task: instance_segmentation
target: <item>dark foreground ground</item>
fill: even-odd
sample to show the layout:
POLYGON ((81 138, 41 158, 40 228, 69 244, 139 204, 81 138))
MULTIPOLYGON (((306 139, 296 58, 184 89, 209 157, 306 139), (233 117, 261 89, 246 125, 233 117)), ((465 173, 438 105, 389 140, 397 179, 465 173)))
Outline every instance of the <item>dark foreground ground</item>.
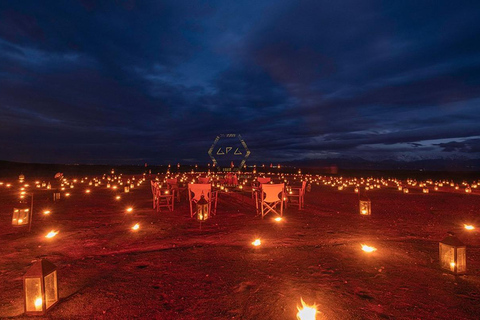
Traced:
POLYGON ((341 191, 331 187, 313 185, 312 191, 306 195, 306 208, 302 212, 292 205, 286 210, 284 223, 277 223, 269 215, 263 220, 255 216, 255 210, 248 194, 221 193, 218 205, 218 214, 201 225, 191 218, 185 197, 172 213, 167 211, 157 213, 152 209, 150 186, 146 183, 128 194, 100 187, 91 187, 92 193, 88 195, 83 192, 88 186, 80 185, 70 191, 71 197, 56 204, 50 201, 51 191, 35 189, 35 205, 32 231, 28 233, 11 227, 11 214, 18 188, 0 187, 0 318, 23 319, 22 277, 34 259, 47 258, 58 267, 60 302, 45 317, 55 319, 295 319, 301 296, 308 303, 316 303, 320 312, 318 319, 478 319, 480 311, 480 197, 477 190, 472 194, 449 190, 422 194, 420 189, 413 188, 409 194, 403 194, 393 188, 383 188, 369 192, 373 213, 370 218, 358 215, 358 197, 351 188, 341 191), (454 231, 467 245, 467 276, 456 276, 440 271, 438 265, 438 243, 448 231, 454 231), (379 250, 370 255, 361 251, 361 243, 374 246, 379 250), (44 237, 52 228, 61 231, 53 240, 44 237), (262 238, 262 247, 254 249, 250 243, 257 237, 262 238), (478 226, 476 231, 464 231, 464 222, 478 226), (45 217, 41 212, 45 207, 53 211, 45 217), (130 205, 134 207, 133 213, 126 213, 125 208, 130 205), (135 232, 130 229, 137 222, 141 228, 135 232), (114 199, 115 193, 123 195, 121 202, 114 199))

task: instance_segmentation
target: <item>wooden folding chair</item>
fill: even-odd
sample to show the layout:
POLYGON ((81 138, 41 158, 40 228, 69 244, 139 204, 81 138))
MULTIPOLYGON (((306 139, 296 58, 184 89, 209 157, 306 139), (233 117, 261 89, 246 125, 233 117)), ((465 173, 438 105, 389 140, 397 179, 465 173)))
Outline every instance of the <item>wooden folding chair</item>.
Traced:
POLYGON ((157 188, 156 191, 156 197, 157 201, 156 206, 157 212, 161 210, 161 208, 166 208, 171 211, 175 210, 174 209, 175 190, 167 189, 163 189, 157 188))
POLYGON ((287 197, 289 201, 292 201, 292 203, 298 203, 298 209, 301 210, 304 208, 304 199, 307 181, 305 180, 304 180, 301 187, 291 187, 289 192, 287 193, 287 197))
POLYGON ((157 182, 151 181, 150 180, 151 184, 151 190, 153 198, 153 209, 157 208, 156 207, 157 201, 156 195, 157 197, 157 182))

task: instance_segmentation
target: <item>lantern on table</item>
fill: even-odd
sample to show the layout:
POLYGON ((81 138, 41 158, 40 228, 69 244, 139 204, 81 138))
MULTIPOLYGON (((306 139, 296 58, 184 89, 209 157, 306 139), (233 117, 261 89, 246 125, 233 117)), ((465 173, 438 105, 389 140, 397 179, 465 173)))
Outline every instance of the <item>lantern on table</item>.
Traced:
POLYGON ((359 202, 359 211, 361 215, 371 215, 371 201, 368 199, 360 199, 359 202))
POLYGON ((197 215, 197 220, 202 221, 204 221, 208 219, 209 217, 209 205, 203 194, 202 193, 200 200, 196 203, 197 215))
POLYGON ((456 274, 461 274, 466 272, 466 248, 465 244, 460 241, 453 233, 448 233, 450 234, 439 243, 439 253, 440 265, 442 269, 448 270, 456 274))
POLYGON ((58 296, 57 273, 56 266, 47 260, 41 259, 33 264, 23 277, 25 306, 25 313, 28 315, 43 315, 58 302, 58 296))

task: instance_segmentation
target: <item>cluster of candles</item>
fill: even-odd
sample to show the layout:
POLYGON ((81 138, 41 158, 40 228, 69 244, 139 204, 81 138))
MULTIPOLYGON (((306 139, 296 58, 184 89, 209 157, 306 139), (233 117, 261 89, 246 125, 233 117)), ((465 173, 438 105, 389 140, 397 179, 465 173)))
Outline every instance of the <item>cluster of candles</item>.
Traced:
MULTIPOLYGON (((262 175, 272 177, 271 182, 282 182, 288 185, 306 180, 310 184, 329 186, 340 191, 352 189, 357 194, 363 189, 366 191, 384 188, 391 188, 406 193, 415 188, 426 194, 432 191, 449 191, 464 190, 465 193, 469 193, 478 188, 478 181, 456 183, 449 180, 441 180, 435 181, 431 180, 419 181, 412 179, 405 180, 376 178, 350 178, 302 174, 272 173, 262 175)), ((75 188, 78 184, 89 185, 84 190, 86 195, 91 194, 93 189, 102 186, 115 191, 119 190, 122 186, 126 194, 146 181, 145 173, 139 180, 134 177, 126 179, 121 175, 115 175, 113 169, 110 175, 92 178, 86 177, 79 179, 69 179, 63 178, 59 180, 59 190, 64 191, 75 188)), ((206 175, 212 185, 226 192, 231 188, 243 189, 257 179, 255 175, 238 173, 239 177, 237 186, 222 186, 222 174, 193 172, 172 174, 168 172, 164 175, 155 175, 154 179, 160 183, 167 183, 168 179, 176 178, 181 184, 194 183, 206 175)), ((315 304, 309 306, 301 298, 301 305, 298 309, 297 318, 302 320, 314 319, 318 312, 315 304)), ((22 201, 29 193, 29 184, 25 182, 25 177, 19 176, 19 197, 22 201)), ((360 215, 371 215, 371 201, 360 200, 360 215)), ((462 253, 462 244, 449 242, 454 240, 449 240, 439 246, 445 245, 449 251, 450 246, 462 253)), ((36 311, 46 309, 42 297, 37 297, 33 304, 36 311)), ((48 190, 52 189, 52 183, 43 181, 35 181, 36 188, 42 188, 48 190)), ((378 250, 374 247, 364 243, 359 246, 364 253, 370 254, 378 250)), ((455 260, 447 263, 451 271, 457 272, 458 264, 455 260)), ((46 234, 45 238, 52 239, 58 234, 60 230, 52 230, 46 234)), ((253 247, 260 247, 263 243, 259 237, 250 242, 253 247)), ((471 224, 464 224, 464 229, 470 231, 475 230, 475 226, 471 224)), ((135 232, 140 229, 140 223, 136 222, 130 229, 135 232)), ((0 185, 10 189, 14 184, 0 181, 0 185)), ((133 207, 129 206, 124 209, 127 214, 133 213, 133 207)), ((43 214, 47 216, 52 213, 52 209, 44 209, 43 214)), ((273 220, 278 223, 284 221, 282 217, 277 216, 273 220)), ((117 194, 113 197, 117 202, 123 198, 117 194)), ((17 217, 17 224, 23 224, 23 219, 17 217)), ((65 197, 71 196, 69 192, 64 192, 65 197)), ((447 259, 452 259, 450 254, 447 259)), ((25 209, 26 213, 30 209, 25 209)))

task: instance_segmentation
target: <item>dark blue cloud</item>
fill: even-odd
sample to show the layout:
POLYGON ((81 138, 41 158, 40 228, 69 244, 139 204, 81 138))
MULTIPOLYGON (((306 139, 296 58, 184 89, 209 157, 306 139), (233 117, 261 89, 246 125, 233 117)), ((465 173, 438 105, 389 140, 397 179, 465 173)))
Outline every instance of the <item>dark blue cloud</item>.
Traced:
POLYGON ((115 1, 4 1, 0 3, 0 127, 2 159, 11 160, 53 162, 128 163, 209 162, 207 150, 218 133, 241 133, 252 151, 251 161, 280 161, 304 158, 356 156, 372 159, 458 156, 478 158, 480 83, 480 5, 475 2, 353 1, 115 1))

